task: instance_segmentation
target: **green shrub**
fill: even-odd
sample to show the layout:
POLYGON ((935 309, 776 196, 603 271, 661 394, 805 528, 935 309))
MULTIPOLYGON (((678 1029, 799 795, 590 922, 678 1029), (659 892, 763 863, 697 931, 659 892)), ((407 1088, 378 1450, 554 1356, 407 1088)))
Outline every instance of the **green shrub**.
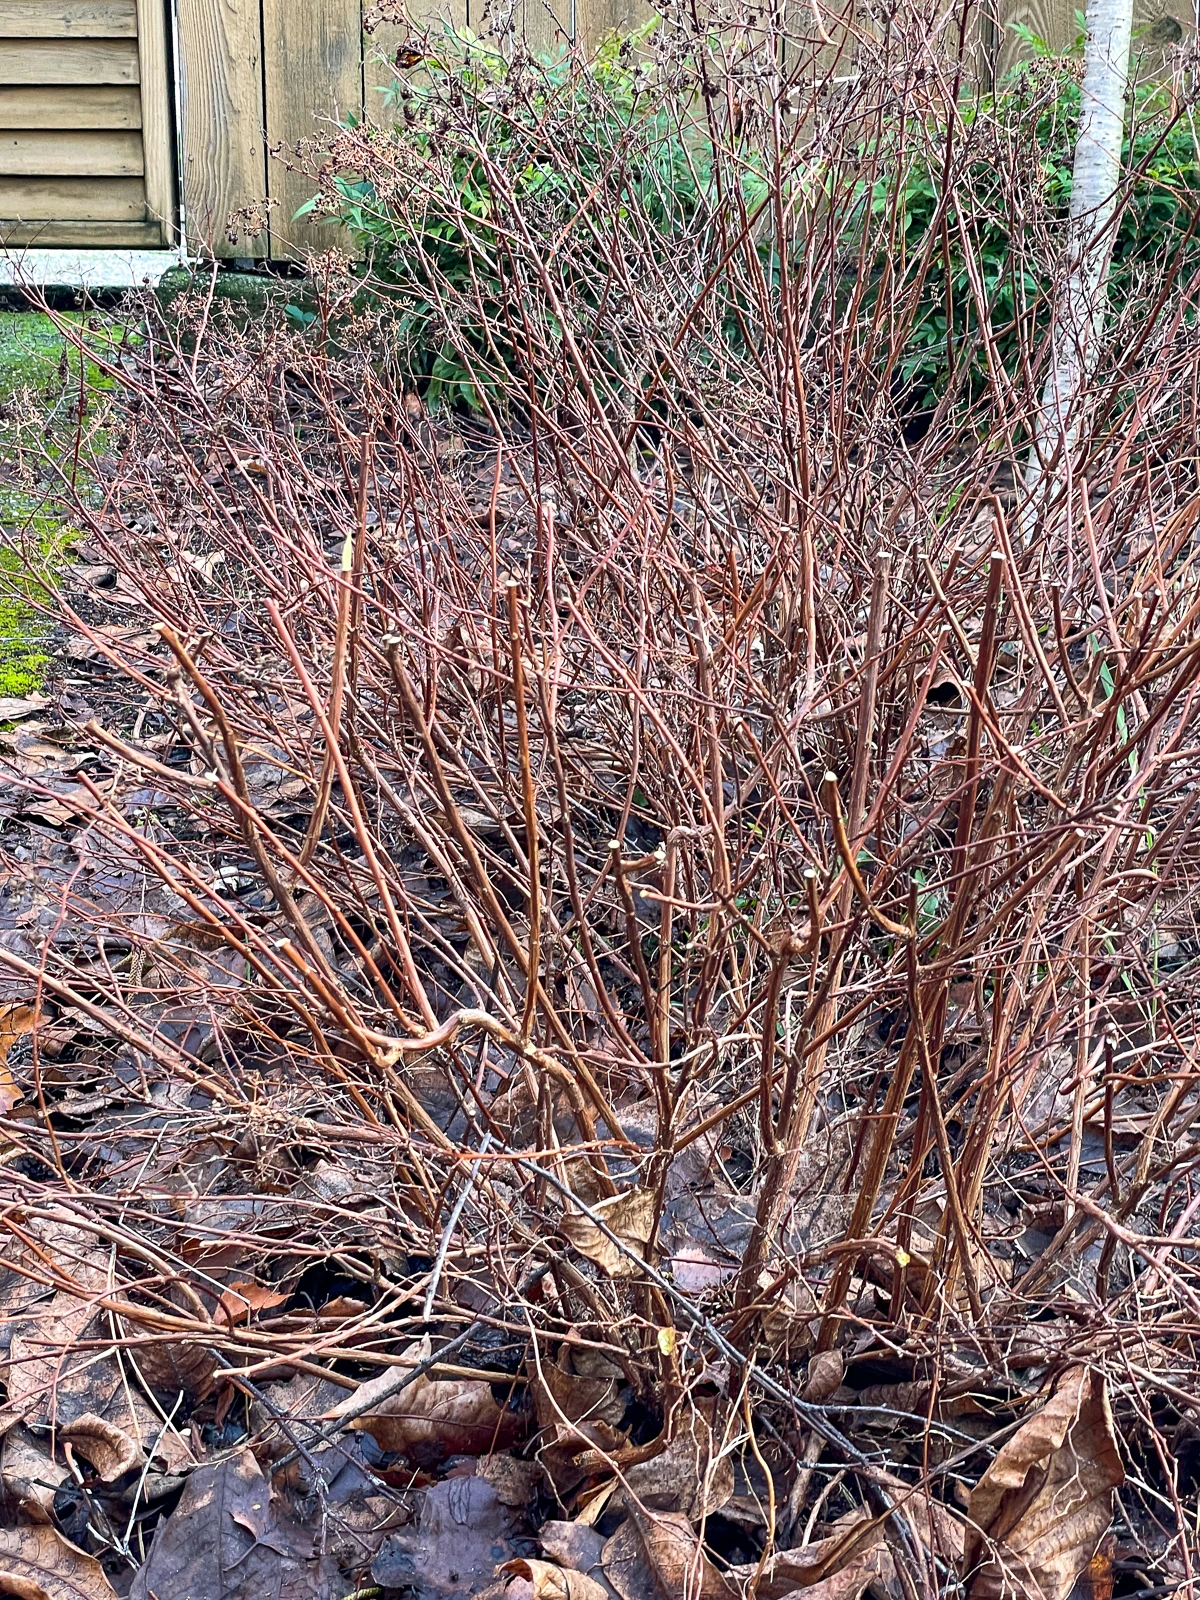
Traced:
POLYGON ((631 35, 609 39, 583 71, 577 58, 511 62, 466 31, 442 30, 413 80, 397 80, 385 97, 396 131, 374 135, 369 175, 337 174, 330 206, 368 260, 374 280, 391 291, 404 350, 413 376, 423 380, 429 404, 478 406, 483 391, 494 395, 522 364, 526 317, 538 319, 540 334, 553 333, 564 308, 595 306, 610 278, 610 251, 634 244, 663 263, 695 220, 708 175, 709 154, 702 139, 688 140, 667 95, 655 93, 639 50, 652 24, 631 35), (512 217, 563 247, 551 261, 551 282, 528 279, 529 254, 505 232, 512 217), (629 240, 617 240, 591 228, 590 203, 603 190, 605 219, 620 217, 632 226, 629 240))
MULTIPOLYGON (((1012 379, 1038 347, 1050 320, 1053 284, 1060 275, 1072 186, 1072 160, 1079 115, 1080 87, 1076 54, 1054 57, 1042 41, 1021 28, 1034 60, 1018 67, 994 96, 965 98, 959 109, 959 140, 969 153, 945 187, 941 162, 910 155, 903 166, 901 209, 902 258, 925 265, 921 297, 898 368, 918 404, 933 405, 955 373, 966 392, 979 393, 986 377, 985 327, 1003 371, 1012 379), (945 191, 945 227, 931 252, 926 252, 945 191)), ((1200 258, 1194 233, 1200 196, 1200 153, 1189 107, 1176 104, 1158 85, 1147 83, 1135 88, 1123 167, 1129 178, 1114 239, 1109 298, 1117 305, 1170 275, 1193 269, 1200 258)), ((871 206, 878 217, 892 205, 890 185, 875 185, 871 206)))
MULTIPOLYGON (((722 271, 722 241, 731 225, 749 226, 768 297, 778 292, 780 259, 802 272, 808 230, 834 222, 843 266, 812 286, 835 317, 888 315, 896 329, 889 377, 913 408, 931 407, 951 386, 968 399, 985 390, 989 357, 1012 380, 1033 369, 1062 265, 1079 103, 1079 65, 1023 31, 1032 56, 991 95, 964 93, 954 117, 888 118, 818 158, 796 143, 772 175, 762 116, 718 117, 704 99, 698 57, 713 41, 648 52, 653 23, 629 37, 608 39, 592 61, 572 51, 555 60, 508 59, 470 34, 445 28, 426 41, 418 73, 396 80, 385 100, 394 127, 349 129, 311 205, 350 230, 375 282, 391 300, 403 363, 431 405, 490 405, 517 375, 545 392, 547 346, 586 348, 592 377, 609 398, 627 407, 647 375, 620 335, 620 302, 631 281, 663 278, 664 323, 670 322, 670 274, 678 275, 684 303, 717 263, 717 311, 706 331, 703 378, 719 382, 728 357, 754 356, 771 321, 759 287, 722 271), (795 230, 780 239, 772 222, 770 177, 795 230)), ((1136 89, 1125 158, 1131 179, 1118 223, 1112 281, 1115 296, 1148 293, 1152 275, 1191 264, 1200 163, 1191 118, 1153 85, 1136 89)))

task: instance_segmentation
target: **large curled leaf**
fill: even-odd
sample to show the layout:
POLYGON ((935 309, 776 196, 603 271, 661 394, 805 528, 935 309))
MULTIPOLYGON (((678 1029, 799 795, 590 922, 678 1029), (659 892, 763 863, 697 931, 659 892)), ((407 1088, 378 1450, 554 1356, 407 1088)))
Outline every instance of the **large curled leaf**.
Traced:
POLYGON ((116 1594, 98 1561, 67 1541, 52 1527, 39 1525, 0 1529, 0 1592, 19 1596, 21 1600, 116 1600, 116 1594))
POLYGON ((1114 1489, 1124 1481, 1104 1378, 1092 1369, 1077 1366, 1066 1373, 1048 1404, 1004 1444, 971 1493, 962 1567, 968 1600, 1013 1600, 1017 1595, 1034 1600, 1065 1600, 1096 1550, 1111 1521, 1114 1489))

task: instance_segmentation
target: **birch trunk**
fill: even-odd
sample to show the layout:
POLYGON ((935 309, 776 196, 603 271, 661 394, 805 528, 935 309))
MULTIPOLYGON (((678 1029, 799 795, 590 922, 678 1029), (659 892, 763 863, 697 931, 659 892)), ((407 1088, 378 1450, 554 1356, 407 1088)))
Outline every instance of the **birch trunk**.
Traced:
POLYGON ((1055 308, 1052 357, 1026 471, 1027 525, 1031 527, 1041 510, 1052 463, 1065 465, 1079 433, 1088 380, 1094 371, 1103 330, 1107 280, 1113 245, 1113 222, 1120 179, 1132 26, 1132 0, 1088 0, 1085 68, 1073 169, 1067 277, 1055 308))

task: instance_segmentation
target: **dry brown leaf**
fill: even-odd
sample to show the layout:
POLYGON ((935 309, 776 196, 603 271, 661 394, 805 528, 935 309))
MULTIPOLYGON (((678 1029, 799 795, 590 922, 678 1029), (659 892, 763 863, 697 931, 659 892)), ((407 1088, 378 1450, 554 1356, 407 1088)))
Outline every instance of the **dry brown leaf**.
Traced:
POLYGON ((552 1429, 566 1422, 599 1422, 615 1428, 623 1420, 626 1404, 619 1396, 616 1382, 609 1376, 587 1376, 568 1370, 564 1363, 571 1359, 569 1347, 564 1348, 556 1362, 529 1360, 527 1367, 530 1388, 539 1427, 552 1429))
POLYGON ((543 1470, 538 1462, 523 1460, 510 1454, 484 1456, 478 1464, 476 1475, 491 1486, 500 1502, 508 1507, 523 1508, 530 1504, 544 1476, 543 1470))
POLYGON ((170 1405, 181 1390, 194 1402, 205 1398, 211 1389, 216 1366, 215 1358, 197 1343, 147 1341, 137 1345, 134 1357, 139 1374, 146 1385, 170 1405))
POLYGON ((605 1541, 602 1535, 591 1525, 578 1521, 549 1520, 540 1527, 537 1535, 539 1544, 544 1554, 556 1564, 584 1573, 602 1573, 602 1557, 605 1541))
POLYGON ((844 1373, 844 1359, 840 1350, 831 1350, 816 1353, 809 1361, 806 1385, 802 1395, 804 1402, 818 1403, 829 1399, 841 1385, 844 1373))
MULTIPOLYGON (((795 1595, 798 1600, 857 1600, 870 1588, 881 1594, 898 1592, 895 1563, 886 1543, 882 1523, 862 1510, 840 1519, 826 1538, 798 1549, 779 1551, 770 1558, 760 1574, 756 1563, 735 1566, 730 1574, 743 1586, 756 1580, 756 1600, 780 1600, 795 1595)), ((957 1562, 961 1549, 960 1527, 943 1506, 914 1502, 907 1517, 915 1541, 927 1546, 931 1541, 940 1560, 957 1562)))
POLYGON ((0 1114, 6 1114, 10 1111, 19 1103, 23 1096, 22 1092, 5 1060, 0 1060, 0 1114))
MULTIPOLYGON (((21 1419, 49 1422, 70 1420, 88 1410, 101 1411, 100 1405, 62 1403, 77 1387, 85 1394, 96 1352, 75 1349, 97 1315, 96 1301, 108 1289, 107 1252, 91 1233, 50 1219, 40 1219, 21 1230, 25 1237, 12 1239, 8 1253, 26 1270, 52 1286, 68 1278, 76 1288, 58 1288, 49 1300, 23 1318, 11 1341, 5 1377, 9 1394, 1 1421, 21 1419)), ((28 1278, 21 1272, 17 1300, 27 1299, 28 1278)))
POLYGON ((579 1571, 559 1567, 551 1563, 533 1559, 516 1559, 507 1562, 497 1568, 497 1575, 515 1576, 528 1580, 532 1585, 533 1600, 610 1600, 609 1592, 601 1583, 579 1571))
POLYGON ((103 1482, 110 1483, 145 1463, 145 1453, 137 1440, 115 1423, 90 1413, 86 1413, 59 1430, 59 1438, 92 1465, 103 1482))
POLYGON ((117 1600, 116 1594, 98 1561, 68 1542, 52 1527, 41 1525, 0 1529, 0 1592, 18 1596, 22 1600, 117 1600))
POLYGON ((689 1600, 727 1600, 740 1594, 739 1586, 722 1576, 709 1559, 689 1519, 679 1512, 645 1512, 635 1505, 630 1512, 648 1564, 662 1593, 669 1596, 687 1596, 689 1600))
POLYGON ((719 1286, 735 1274, 736 1266, 720 1258, 710 1249, 689 1235, 674 1245, 668 1264, 676 1286, 684 1295, 699 1295, 719 1286))
POLYGON ((277 1291, 250 1281, 235 1281, 222 1293, 216 1309, 216 1319, 225 1321, 231 1326, 248 1321, 253 1314, 278 1307, 291 1298, 290 1293, 277 1291))
POLYGON ((53 1518, 53 1501, 58 1488, 68 1476, 67 1469, 54 1461, 47 1442, 20 1424, 9 1428, 0 1445, 0 1478, 6 1498, 17 1505, 25 1519, 38 1523, 50 1523, 53 1518))
POLYGON ((603 1545, 601 1572, 604 1579, 623 1600, 663 1600, 634 1520, 629 1518, 619 1526, 603 1545))
POLYGON ((485 1589, 498 1564, 516 1553, 514 1538, 523 1525, 519 1513, 501 1503, 492 1486, 475 1475, 443 1479, 421 1494, 417 1529, 403 1529, 389 1537, 371 1563, 374 1581, 391 1590, 415 1587, 425 1596, 447 1595, 457 1600, 485 1589))
POLYGON ((10 696, 0 697, 0 723, 10 723, 19 721, 44 711, 49 702, 46 696, 35 691, 27 696, 14 697, 10 696))
MULTIPOLYGON (((332 1415, 370 1398, 373 1388, 383 1392, 377 1407, 355 1419, 350 1427, 370 1433, 383 1450, 406 1454, 420 1465, 433 1465, 448 1455, 482 1455, 507 1448, 525 1431, 524 1417, 496 1403, 490 1383, 480 1380, 433 1380, 423 1375, 397 1394, 385 1392, 395 1378, 387 1372, 368 1382, 333 1411, 332 1415)), ((405 1352, 416 1363, 429 1357, 430 1345, 427 1337, 405 1352)))
POLYGON ((337 1566, 326 1551, 317 1549, 312 1532, 298 1523, 288 1512, 281 1498, 274 1497, 250 1449, 215 1465, 200 1468, 190 1475, 176 1510, 157 1530, 148 1559, 135 1575, 130 1591, 131 1600, 191 1596, 227 1600, 264 1600, 265 1596, 285 1594, 295 1600, 327 1594, 337 1566))
POLYGON ((576 1249, 612 1277, 629 1277, 637 1274, 637 1260, 641 1257, 653 1231, 656 1201, 652 1191, 636 1189, 597 1202, 591 1208, 626 1249, 622 1250, 588 1217, 580 1213, 569 1213, 560 1218, 559 1229, 576 1249))
POLYGON ((16 1082, 7 1064, 9 1054, 16 1040, 37 1028, 39 1014, 36 1006, 23 1003, 17 1003, 0 1007, 0 1114, 6 1114, 23 1098, 23 1092, 16 1082))
POLYGON ((734 1492, 734 1468, 730 1457, 714 1451, 711 1427, 703 1416, 693 1410, 681 1423, 675 1437, 659 1455, 626 1468, 623 1475, 625 1489, 631 1500, 647 1510, 681 1512, 691 1519, 698 1519, 719 1510, 729 1502, 734 1492))
POLYGON ((962 1566, 969 1600, 1003 1600, 1016 1595, 1036 1600, 1065 1600, 1097 1549, 1111 1521, 1114 1491, 1124 1480, 1104 1378, 1091 1368, 1075 1367, 1066 1373, 1048 1404, 1005 1443, 971 1492, 962 1566))
MULTIPOLYGON (((845 1537, 839 1534, 799 1550, 781 1552, 769 1560, 759 1578, 756 1594, 759 1600, 780 1600, 795 1595, 800 1600, 858 1600, 874 1582, 890 1594, 895 1573, 894 1562, 879 1529, 874 1527, 864 1546, 844 1555, 845 1537)), ((758 1573, 757 1563, 732 1568, 732 1575, 751 1583, 758 1573)))
POLYGON ((590 1450, 610 1454, 627 1444, 627 1435, 618 1428, 627 1408, 607 1363, 589 1364, 586 1351, 566 1342, 555 1362, 530 1360, 527 1367, 530 1393, 538 1426, 538 1456, 560 1496, 571 1492, 587 1474, 577 1460, 581 1453, 590 1450), (577 1361, 593 1368, 586 1374, 567 1369, 577 1361))

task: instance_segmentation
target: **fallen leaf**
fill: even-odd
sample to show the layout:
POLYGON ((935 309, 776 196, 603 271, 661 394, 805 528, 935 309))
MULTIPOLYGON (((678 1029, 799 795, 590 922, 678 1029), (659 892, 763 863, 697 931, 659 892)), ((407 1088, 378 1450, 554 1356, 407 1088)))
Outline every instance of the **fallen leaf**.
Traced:
POLYGON ((674 1248, 669 1260, 669 1266, 676 1285, 685 1295, 697 1295, 719 1286, 735 1274, 735 1266, 720 1259, 703 1244, 688 1236, 674 1248))
MULTIPOLYGON (((375 1408, 353 1420, 350 1427, 370 1433, 383 1450, 404 1454, 420 1466, 433 1466, 449 1455, 481 1455, 505 1449, 525 1432, 525 1417, 497 1403, 490 1383, 476 1379, 433 1380, 423 1375, 398 1393, 386 1392, 395 1379, 390 1371, 364 1385, 333 1410, 332 1416, 371 1397, 373 1387, 383 1394, 375 1408)), ((405 1352, 416 1363, 428 1357, 430 1346, 427 1336, 405 1352)))
POLYGON ((18 1039, 36 1028, 39 1014, 36 1006, 20 1003, 0 1008, 0 1114, 7 1114, 23 1097, 23 1092, 16 1082, 7 1064, 9 1053, 18 1039))
POLYGON ((210 583, 216 570, 225 560, 225 552, 217 551, 202 555, 183 549, 180 553, 181 563, 210 583))
POLYGON ((576 1571, 600 1577, 603 1571, 602 1557, 605 1541, 602 1535, 593 1526, 577 1521, 565 1521, 549 1520, 538 1529, 538 1542, 544 1554, 557 1564, 576 1571))
POLYGON ((1115 1541, 1111 1533, 1102 1540, 1100 1548, 1089 1563, 1071 1593, 1070 1600, 1113 1600, 1114 1576, 1113 1558, 1115 1541))
POLYGON ((477 1475, 491 1485, 503 1505, 523 1508, 529 1505, 545 1475, 539 1462, 523 1460, 510 1454, 487 1455, 478 1462, 477 1475))
POLYGON ((139 1374, 145 1384, 170 1405, 181 1390, 193 1402, 205 1398, 211 1389, 217 1362, 200 1344, 148 1341, 136 1348, 134 1355, 139 1374))
MULTIPOLYGON (((779 1551, 770 1557, 760 1573, 757 1562, 731 1568, 731 1576, 743 1586, 753 1581, 756 1585, 756 1600, 782 1600, 785 1596, 798 1595, 804 1600, 857 1600, 874 1582, 882 1593, 891 1593, 895 1569, 880 1522, 863 1510, 841 1518, 827 1538, 797 1549, 779 1551)), ((928 1531, 923 1524, 916 1536, 928 1531)))
POLYGON ((604 1579, 616 1592, 621 1600, 663 1600, 635 1523, 630 1518, 625 1520, 604 1543, 602 1553, 602 1574, 604 1579))
POLYGON ((648 1565, 662 1593, 669 1596, 687 1596, 689 1600, 728 1600, 741 1592, 732 1581, 727 1581, 709 1559, 690 1520, 682 1513, 644 1511, 636 1504, 631 1507, 631 1520, 636 1528, 648 1565))
POLYGON ((417 1529, 398 1532, 387 1539, 371 1565, 373 1580, 387 1589, 419 1586, 422 1594, 473 1595, 488 1587, 498 1565, 515 1554, 511 1539, 522 1523, 517 1512, 503 1505, 492 1486, 474 1475, 442 1479, 422 1494, 417 1529))
POLYGON ((801 1398, 806 1402, 819 1403, 828 1400, 841 1385, 844 1373, 844 1359, 840 1349, 815 1353, 809 1363, 806 1384, 801 1398))
POLYGON ((1047 1405, 1003 1445, 970 1494, 962 1567, 968 1600, 999 1600, 1016 1592, 1043 1600, 1064 1600, 1093 1557, 1111 1521, 1114 1491, 1124 1480, 1104 1378, 1091 1368, 1077 1367, 1067 1371, 1047 1405))
POLYGON ((325 1551, 315 1552, 313 1535, 293 1519, 267 1482, 249 1448, 217 1465, 198 1469, 190 1475, 175 1511, 157 1530, 148 1559, 135 1575, 130 1591, 131 1600, 166 1600, 170 1597, 218 1597, 222 1600, 264 1600, 265 1596, 287 1595, 290 1600, 315 1600, 328 1594, 337 1567, 325 1551))
POLYGON ((19 1423, 8 1429, 0 1446, 0 1477, 6 1497, 17 1505, 24 1517, 33 1522, 50 1523, 53 1519, 53 1506, 55 1494, 68 1475, 67 1469, 54 1461, 47 1442, 19 1423))
MULTIPOLYGON (((893 1558, 887 1545, 882 1522, 862 1509, 839 1518, 826 1538, 800 1548, 779 1551, 771 1556, 760 1573, 757 1562, 732 1567, 729 1574, 743 1589, 753 1581, 757 1600, 779 1600, 797 1593, 799 1600, 856 1600, 870 1588, 872 1594, 892 1596, 901 1592, 893 1558)), ((926 1547, 943 1565, 958 1566, 962 1556, 962 1529, 959 1520, 946 1507, 933 1501, 913 1499, 902 1508, 914 1545, 926 1547)))
POLYGON ((91 1233, 50 1219, 40 1219, 9 1238, 7 1254, 27 1272, 56 1288, 50 1299, 22 1318, 10 1341, 8 1362, 4 1372, 8 1393, 0 1424, 17 1419, 41 1423, 64 1423, 90 1410, 99 1413, 105 1408, 86 1402, 94 1384, 95 1352, 76 1349, 97 1314, 96 1301, 108 1288, 107 1251, 91 1233), (72 1289, 56 1287, 64 1278, 76 1286, 72 1289))
POLYGON ((121 1427, 106 1419, 86 1412, 59 1430, 58 1437, 92 1465, 103 1482, 111 1483, 145 1462, 145 1453, 139 1443, 121 1427))
POLYGON ((118 1600, 98 1561, 67 1541, 52 1527, 40 1525, 0 1529, 0 1592, 16 1595, 22 1600, 118 1600))
POLYGON ((714 1450, 711 1428, 703 1416, 694 1410, 683 1419, 674 1437, 660 1454, 626 1468, 623 1475, 623 1487, 630 1500, 651 1511, 682 1512, 687 1518, 698 1519, 719 1510, 729 1502, 734 1492, 734 1467, 728 1455, 714 1450))
POLYGON ((519 1558, 507 1562, 497 1568, 497 1575, 522 1577, 532 1584, 533 1600, 610 1600, 609 1590, 601 1583, 577 1570, 565 1569, 544 1561, 519 1558))
POLYGON ((556 1361, 527 1362, 529 1389, 538 1426, 538 1457, 560 1496, 570 1493, 587 1475, 576 1459, 583 1451, 594 1450, 610 1453, 627 1444, 627 1435, 618 1429, 628 1405, 607 1367, 597 1369, 594 1375, 569 1370, 576 1360, 587 1361, 583 1350, 565 1342, 556 1361))
POLYGON ((107 660, 101 645, 134 655, 140 654, 160 644, 159 636, 154 632, 123 625, 106 625, 91 629, 89 636, 79 635, 72 638, 66 646, 64 653, 66 657, 77 662, 89 662, 99 659, 107 660))
POLYGON ((556 1361, 530 1359, 527 1365, 529 1384, 539 1425, 549 1429, 567 1422, 600 1422, 615 1427, 621 1423, 626 1410, 626 1401, 621 1397, 616 1380, 606 1374, 594 1376, 573 1370, 573 1353, 569 1345, 564 1345, 556 1361))
POLYGON ((653 1232, 656 1204, 654 1195, 650 1190, 635 1189, 597 1202, 590 1208, 626 1249, 621 1249, 588 1217, 580 1213, 567 1213, 559 1220, 559 1229, 579 1252, 597 1265, 611 1277, 636 1276, 638 1263, 653 1232))
POLYGON ((23 697, 0 697, 0 723, 15 722, 43 711, 48 703, 47 698, 43 695, 36 693, 23 697))
POLYGON ((230 1326, 249 1321, 252 1315, 262 1311, 272 1309, 286 1303, 291 1297, 290 1292, 279 1292, 249 1281, 235 1281, 221 1294, 216 1310, 216 1320, 225 1320, 230 1326))

